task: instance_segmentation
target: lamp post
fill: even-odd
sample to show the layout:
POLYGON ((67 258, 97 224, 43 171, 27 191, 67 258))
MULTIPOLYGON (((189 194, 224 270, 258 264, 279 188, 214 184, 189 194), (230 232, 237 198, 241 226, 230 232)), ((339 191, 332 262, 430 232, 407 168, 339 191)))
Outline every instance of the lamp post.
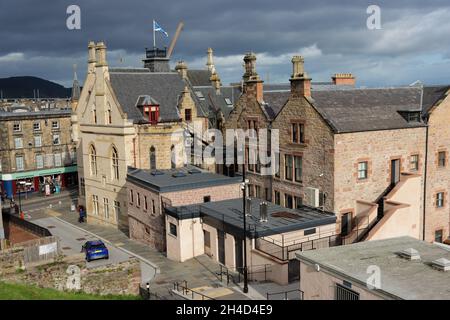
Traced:
POLYGON ((244 227, 243 231, 244 243, 244 266, 243 270, 244 284, 243 291, 244 293, 248 293, 248 280, 247 275, 248 277, 247 268, 247 245, 246 218, 246 186, 248 182, 246 178, 245 160, 244 160, 242 173, 243 179, 243 183, 242 181, 241 187, 243 191, 243 221, 244 227))
POLYGON ((23 190, 23 186, 25 185, 25 181, 20 181, 19 184, 20 188, 19 189, 18 195, 19 193, 19 214, 20 216, 22 212, 21 197, 21 190, 23 190))

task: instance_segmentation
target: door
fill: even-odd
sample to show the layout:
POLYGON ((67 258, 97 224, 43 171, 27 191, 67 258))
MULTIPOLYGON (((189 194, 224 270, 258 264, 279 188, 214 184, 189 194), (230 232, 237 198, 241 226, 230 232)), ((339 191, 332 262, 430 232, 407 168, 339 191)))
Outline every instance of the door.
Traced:
POLYGON ((393 159, 395 160, 391 160, 391 183, 392 185, 396 185, 399 182, 400 178, 400 159, 393 159))
POLYGON ((225 234, 223 231, 219 230, 218 231, 218 258, 220 263, 224 265, 225 265, 225 234))
POLYGON ((300 261, 296 259, 291 259, 293 260, 289 260, 288 267, 288 282, 290 283, 296 281, 298 281, 300 278, 300 261))
POLYGON ((351 222, 352 214, 350 213, 346 213, 341 216, 341 236, 345 236, 349 234, 351 230, 351 222))
POLYGON ((240 239, 236 239, 235 244, 235 264, 236 270, 242 273, 243 269, 243 241, 240 239))
POLYGON ((204 248, 205 254, 211 257, 211 243, 210 232, 205 230, 203 230, 204 234, 204 248))

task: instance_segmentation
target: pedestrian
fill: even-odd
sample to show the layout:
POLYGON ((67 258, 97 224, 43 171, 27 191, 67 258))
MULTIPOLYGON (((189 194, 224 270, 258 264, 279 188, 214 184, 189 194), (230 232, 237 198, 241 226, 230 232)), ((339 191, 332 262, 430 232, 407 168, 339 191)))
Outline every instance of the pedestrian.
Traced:
POLYGON ((79 206, 79 223, 81 223, 85 222, 85 211, 83 206, 79 206))

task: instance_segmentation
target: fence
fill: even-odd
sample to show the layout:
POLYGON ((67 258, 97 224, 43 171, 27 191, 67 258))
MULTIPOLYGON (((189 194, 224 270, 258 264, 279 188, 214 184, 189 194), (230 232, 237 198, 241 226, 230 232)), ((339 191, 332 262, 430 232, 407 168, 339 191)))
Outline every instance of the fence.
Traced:
POLYGON ((21 219, 17 216, 11 214, 7 212, 5 213, 4 211, 3 216, 4 221, 8 223, 12 223, 21 228, 40 237, 47 237, 52 236, 52 235, 49 230, 45 228, 23 219, 21 219))
POLYGON ((266 293, 266 299, 269 300, 303 300, 304 298, 304 292, 298 289, 294 289, 294 290, 272 293, 266 293))
POLYGON ((207 296, 199 292, 193 290, 187 287, 187 282, 183 280, 184 285, 179 284, 181 283, 175 282, 174 284, 174 288, 173 290, 181 294, 186 297, 191 298, 191 300, 214 300, 216 299, 207 296))
POLYGON ((54 236, 47 237, 33 240, 32 240, 18 244, 15 246, 23 248, 24 260, 24 264, 30 263, 50 260, 56 257, 60 254, 60 246, 59 239, 54 236))
POLYGON ((334 235, 335 236, 330 236, 313 240, 311 240, 286 246, 278 245, 274 240, 270 240, 266 238, 260 238, 256 239, 255 244, 255 248, 267 254, 280 260, 285 261, 291 260, 295 258, 295 252, 300 251, 314 250, 316 249, 325 248, 338 245, 339 243, 339 237, 334 235))
MULTIPOLYGON (((265 264, 263 265, 252 265, 247 267, 247 273, 248 281, 255 281, 253 282, 259 281, 261 282, 270 280, 269 277, 272 271, 272 264, 265 264)), ((220 271, 219 275, 222 282, 224 281, 224 275, 227 283, 229 286, 230 280, 237 284, 243 281, 243 277, 244 269, 243 267, 239 267, 234 269, 227 268, 226 266, 220 265, 220 271)))

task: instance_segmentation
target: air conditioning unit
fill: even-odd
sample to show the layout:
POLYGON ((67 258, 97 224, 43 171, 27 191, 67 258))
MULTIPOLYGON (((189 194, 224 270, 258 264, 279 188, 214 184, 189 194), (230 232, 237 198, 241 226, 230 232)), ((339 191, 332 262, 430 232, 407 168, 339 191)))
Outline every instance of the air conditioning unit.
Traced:
POLYGON ((307 187, 304 190, 305 195, 304 204, 305 204, 312 207, 319 207, 321 203, 320 198, 321 194, 319 189, 315 188, 307 187))

